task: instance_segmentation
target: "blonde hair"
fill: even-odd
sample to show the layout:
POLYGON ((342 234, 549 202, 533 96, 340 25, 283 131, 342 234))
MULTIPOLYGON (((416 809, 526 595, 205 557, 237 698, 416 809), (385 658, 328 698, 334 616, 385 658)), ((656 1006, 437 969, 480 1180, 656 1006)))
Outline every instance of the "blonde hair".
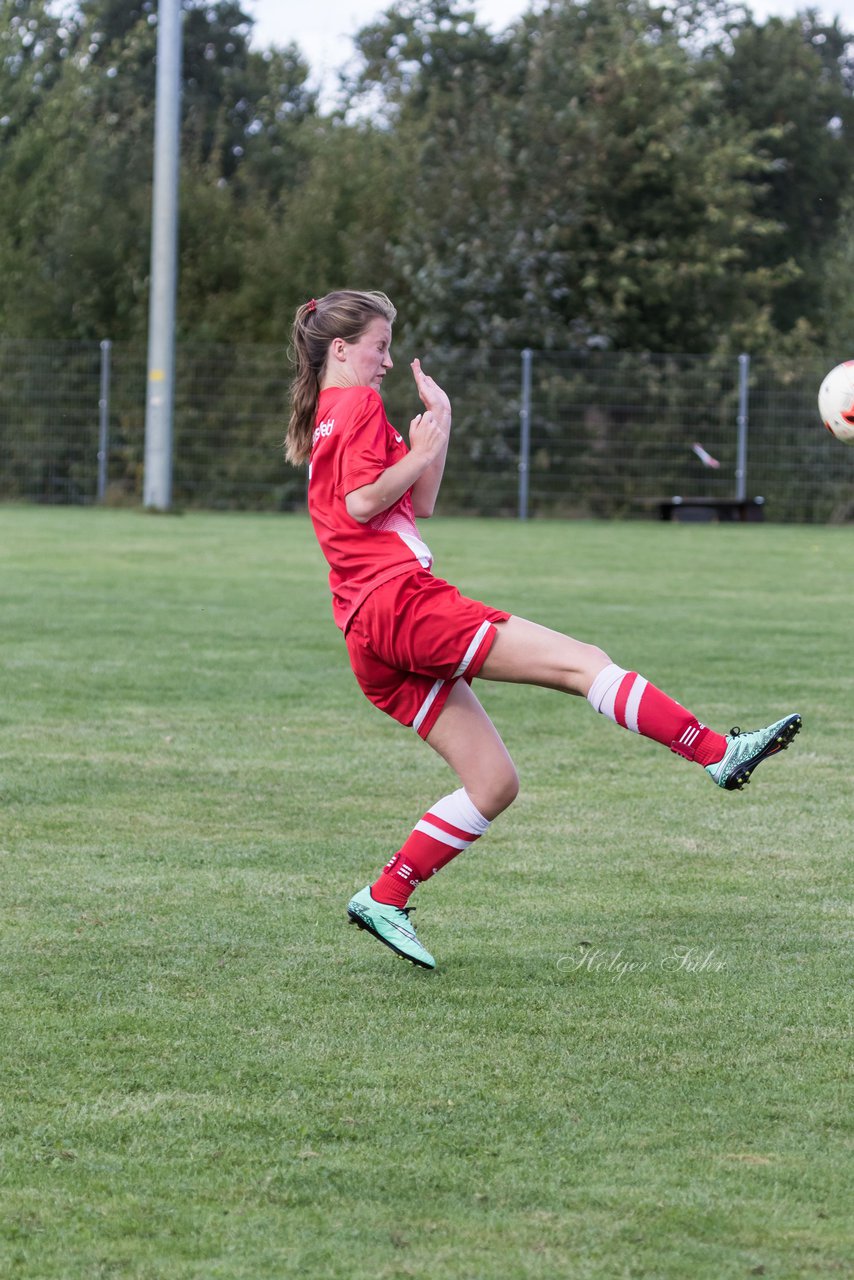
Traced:
POLYGON ((396 309, 384 292, 339 290, 302 305, 297 309, 291 333, 291 356, 296 371, 290 387, 291 413, 285 443, 286 459, 297 466, 309 459, 320 390, 319 380, 325 366, 330 344, 337 337, 351 343, 357 341, 377 316, 393 322, 396 315, 396 309))

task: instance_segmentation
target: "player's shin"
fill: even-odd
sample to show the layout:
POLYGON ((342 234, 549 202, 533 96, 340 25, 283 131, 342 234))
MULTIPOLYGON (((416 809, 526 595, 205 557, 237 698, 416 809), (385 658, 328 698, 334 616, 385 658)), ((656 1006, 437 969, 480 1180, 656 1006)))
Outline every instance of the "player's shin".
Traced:
POLYGON ((625 670, 612 663, 597 675, 586 697, 594 709, 629 730, 668 746, 674 752, 705 767, 723 758, 727 744, 726 738, 701 723, 695 715, 637 673, 625 670))
POLYGON ((391 858, 371 888, 374 901, 403 908, 417 885, 432 876, 459 854, 470 847, 491 825, 473 803, 463 787, 442 798, 423 815, 400 850, 391 858))

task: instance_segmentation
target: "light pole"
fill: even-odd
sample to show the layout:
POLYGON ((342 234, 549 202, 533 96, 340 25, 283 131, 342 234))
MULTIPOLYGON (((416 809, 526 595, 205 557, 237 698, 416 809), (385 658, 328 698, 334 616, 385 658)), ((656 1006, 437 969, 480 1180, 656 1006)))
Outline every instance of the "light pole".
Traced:
POLYGON ((182 51, 181 0, 159 0, 158 17, 152 226, 143 502, 146 508, 169 511, 172 499, 172 427, 174 398, 175 331, 180 133, 180 99, 182 51))

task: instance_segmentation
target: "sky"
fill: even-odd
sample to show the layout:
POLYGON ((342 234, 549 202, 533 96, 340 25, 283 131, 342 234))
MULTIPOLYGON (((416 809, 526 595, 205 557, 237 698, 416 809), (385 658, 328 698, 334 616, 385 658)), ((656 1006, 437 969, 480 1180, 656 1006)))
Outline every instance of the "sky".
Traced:
MULTIPOLYGON (((390 0, 243 0, 243 9, 255 19, 253 45, 258 48, 296 42, 312 68, 312 80, 326 98, 334 92, 337 70, 345 64, 352 52, 350 37, 389 7, 390 0)), ((746 0, 755 17, 761 21, 770 16, 790 17, 806 7, 815 7, 826 20, 839 17, 843 26, 854 30, 854 0, 769 0, 746 0)), ((473 5, 481 22, 494 30, 501 30, 532 6, 529 0, 473 0, 473 5)))

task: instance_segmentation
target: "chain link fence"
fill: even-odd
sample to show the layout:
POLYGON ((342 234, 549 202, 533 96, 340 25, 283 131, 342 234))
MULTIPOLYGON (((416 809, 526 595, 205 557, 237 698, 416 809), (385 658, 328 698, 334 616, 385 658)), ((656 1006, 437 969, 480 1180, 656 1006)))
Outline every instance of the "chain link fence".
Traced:
MULTIPOLYGON (((834 441, 819 423, 816 391, 827 369, 843 358, 784 365, 754 359, 740 390, 738 358, 592 352, 571 353, 462 350, 424 352, 424 365, 449 390, 454 407, 454 433, 439 509, 447 513, 615 518, 654 516, 674 497, 716 499, 762 495, 769 520, 811 522, 854 520, 854 450, 834 441)), ((135 504, 142 502, 147 351, 140 344, 2 341, 0 345, 0 501, 135 504)), ((173 496, 176 507, 294 511, 305 504, 306 475, 285 465, 282 450, 290 372, 284 347, 179 344, 176 353, 173 496)), ((418 408, 405 360, 401 361, 384 388, 389 418, 404 429, 418 408)))

